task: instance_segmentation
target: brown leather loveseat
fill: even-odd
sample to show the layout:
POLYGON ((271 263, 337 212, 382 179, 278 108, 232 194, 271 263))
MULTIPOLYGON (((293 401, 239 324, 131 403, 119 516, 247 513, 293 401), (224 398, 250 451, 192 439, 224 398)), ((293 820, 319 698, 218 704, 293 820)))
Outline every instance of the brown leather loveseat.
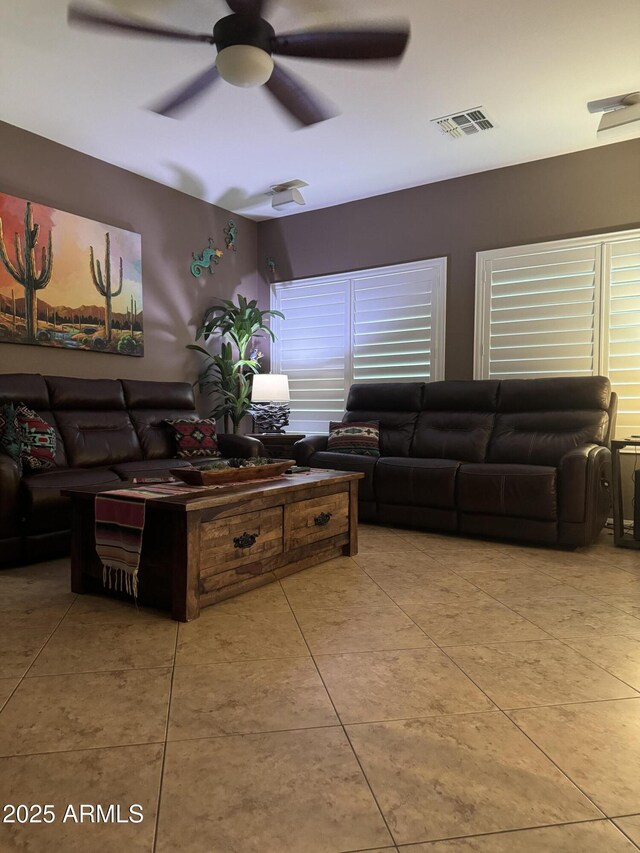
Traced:
MULTIPOLYGON (((69 500, 60 496, 61 489, 79 486, 112 486, 136 476, 153 476, 190 463, 175 459, 171 430, 162 422, 166 419, 197 416, 193 390, 188 383, 101 379, 95 380, 25 374, 0 374, 0 403, 24 403, 55 428, 57 439, 56 467, 37 473, 25 473, 21 479, 15 461, 0 453, 0 565, 39 560, 65 553, 69 546, 70 516, 69 500)), ((264 452, 261 443, 253 438, 219 434, 219 447, 224 456, 256 456, 264 452)))
POLYGON ((381 458, 327 452, 327 436, 310 436, 296 443, 294 450, 298 464, 363 472, 366 478, 360 481, 359 506, 361 520, 540 543, 577 546, 592 543, 606 522, 610 506, 610 452, 607 446, 615 418, 616 398, 606 377, 565 377, 545 379, 490 381, 456 381, 354 385, 350 390, 344 422, 379 421, 381 458))

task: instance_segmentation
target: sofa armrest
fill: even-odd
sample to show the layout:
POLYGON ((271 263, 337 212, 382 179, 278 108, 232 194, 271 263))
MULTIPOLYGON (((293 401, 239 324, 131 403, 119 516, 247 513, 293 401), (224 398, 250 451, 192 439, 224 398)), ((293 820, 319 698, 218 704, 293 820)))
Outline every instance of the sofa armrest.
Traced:
POLYGON ((219 449, 223 457, 232 458, 266 457, 267 454, 263 445, 258 439, 243 435, 227 434, 218 434, 217 438, 219 449))
POLYGON ((308 465, 311 458, 316 452, 321 452, 327 450, 328 435, 312 435, 298 441, 293 446, 293 453, 298 465, 308 465))
POLYGON ((0 537, 16 536, 20 516, 19 509, 19 495, 21 480, 19 468, 15 461, 5 454, 0 454, 0 537))
POLYGON ((581 523, 585 522, 589 523, 598 516, 608 512, 610 501, 611 456, 609 448, 594 444, 585 444, 570 451, 561 458, 558 468, 559 506, 559 519, 563 522, 581 523))

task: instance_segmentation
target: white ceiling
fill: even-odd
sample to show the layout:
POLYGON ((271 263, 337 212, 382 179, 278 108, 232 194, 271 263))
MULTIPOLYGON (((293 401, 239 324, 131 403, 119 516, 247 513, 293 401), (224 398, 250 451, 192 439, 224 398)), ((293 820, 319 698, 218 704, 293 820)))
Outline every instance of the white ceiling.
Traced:
MULTIPOLYGON (((0 119, 178 189, 256 219, 274 216, 268 199, 260 196, 271 184, 299 177, 311 184, 304 192, 309 210, 438 180, 597 146, 598 116, 587 114, 586 101, 640 89, 640 9, 637 0, 272 0, 267 16, 278 31, 410 19, 413 39, 400 66, 356 64, 287 59, 280 61, 326 95, 341 111, 339 118, 298 131, 263 90, 241 90, 222 83, 179 121, 161 117, 141 108, 211 63, 213 46, 174 43, 72 30, 66 25, 66 0, 0 0, 0 119), (497 128, 474 137, 455 140, 442 136, 429 119, 482 104, 497 128)), ((223 0, 95 0, 96 7, 205 32, 229 10, 223 0)))

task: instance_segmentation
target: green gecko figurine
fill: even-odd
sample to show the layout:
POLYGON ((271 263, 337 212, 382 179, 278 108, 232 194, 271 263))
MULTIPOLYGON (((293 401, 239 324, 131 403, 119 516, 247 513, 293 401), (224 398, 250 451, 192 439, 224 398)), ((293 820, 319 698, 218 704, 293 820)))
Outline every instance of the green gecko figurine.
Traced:
POLYGON ((191 264, 191 272, 194 277, 199 277, 204 269, 208 269, 209 273, 213 274, 212 264, 218 264, 219 260, 222 256, 223 252, 215 247, 213 238, 209 238, 209 248, 204 249, 200 257, 196 254, 192 252, 193 261, 191 264))

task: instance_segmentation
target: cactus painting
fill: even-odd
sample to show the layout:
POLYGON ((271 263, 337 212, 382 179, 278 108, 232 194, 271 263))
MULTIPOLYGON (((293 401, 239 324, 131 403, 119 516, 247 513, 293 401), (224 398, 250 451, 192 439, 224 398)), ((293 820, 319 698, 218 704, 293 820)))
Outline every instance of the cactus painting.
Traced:
POLYGON ((144 355, 143 310, 140 235, 29 201, 0 193, 0 343, 27 344, 135 356, 144 355))

